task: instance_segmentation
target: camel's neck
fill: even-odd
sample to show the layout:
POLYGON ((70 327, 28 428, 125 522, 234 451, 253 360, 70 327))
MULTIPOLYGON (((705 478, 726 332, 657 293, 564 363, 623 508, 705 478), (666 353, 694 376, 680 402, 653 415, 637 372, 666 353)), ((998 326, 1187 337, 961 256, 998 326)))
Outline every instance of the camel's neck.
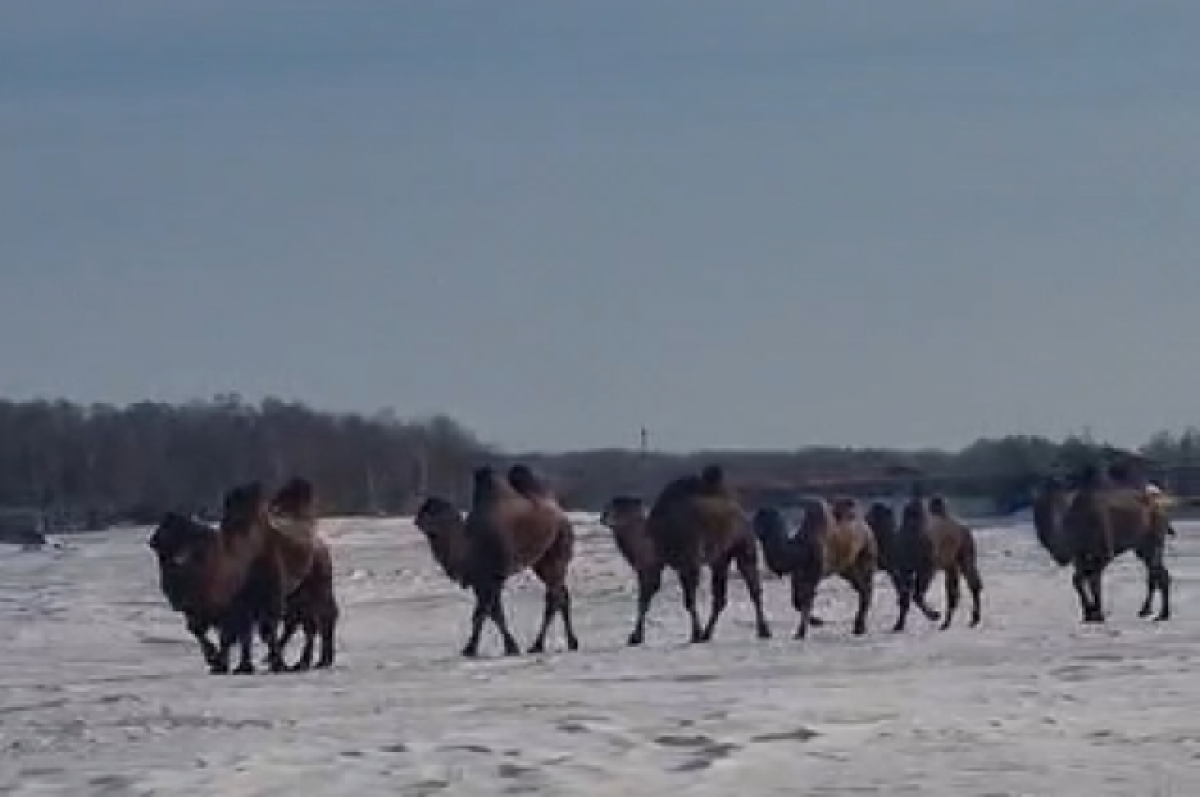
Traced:
POLYGON ((644 521, 632 521, 619 524, 612 528, 613 537, 619 552, 624 560, 636 571, 649 566, 657 559, 651 538, 647 534, 644 521))
POLYGON ((1036 534, 1040 543, 1045 549, 1060 566, 1064 566, 1070 562, 1071 556, 1062 533, 1062 523, 1065 512, 1064 507, 1052 500, 1043 499, 1035 502, 1033 509, 1033 520, 1036 534))
POLYGON ((439 530, 437 534, 428 537, 432 554, 447 577, 459 583, 465 583, 467 575, 470 546, 464 529, 462 525, 439 530))

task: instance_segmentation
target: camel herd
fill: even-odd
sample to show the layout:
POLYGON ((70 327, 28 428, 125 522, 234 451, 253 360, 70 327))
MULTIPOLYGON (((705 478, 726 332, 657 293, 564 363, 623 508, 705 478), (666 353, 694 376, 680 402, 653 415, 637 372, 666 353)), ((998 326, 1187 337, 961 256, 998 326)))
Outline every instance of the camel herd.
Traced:
MULTIPOLYGON (((825 622, 812 612, 820 583, 839 576, 858 596, 852 634, 866 634, 876 573, 888 575, 898 606, 893 632, 904 632, 911 605, 944 630, 952 626, 964 583, 971 599, 969 626, 981 623, 983 587, 973 530, 951 514, 943 498, 915 490, 898 515, 888 504, 874 503, 863 516, 852 498, 806 499, 799 528, 792 530, 782 512, 769 506, 748 513, 716 464, 667 483, 650 505, 635 496, 616 496, 606 504, 601 519, 637 583, 636 619, 627 644, 643 643, 646 619, 668 568, 676 573, 693 643, 710 641, 727 603, 730 568, 736 567, 754 608, 758 639, 772 636, 764 609, 760 551, 767 569, 790 582, 792 604, 799 616, 796 639, 825 622), (945 603, 942 613, 928 606, 927 594, 938 571, 944 575, 945 603), (711 578, 709 615, 702 624, 696 601, 703 569, 711 578)), ((211 673, 229 672, 232 647, 241 646, 237 673, 253 672, 252 649, 256 630, 267 649, 266 663, 272 672, 288 669, 282 652, 297 629, 305 633, 303 653, 290 670, 332 666, 339 615, 329 549, 316 533, 317 517, 313 485, 295 478, 271 496, 259 482, 238 486, 226 493, 220 524, 214 529, 177 513, 167 513, 148 541, 157 558, 161 590, 198 641, 211 673)), ((465 514, 443 497, 426 497, 414 519, 442 573, 475 596, 470 633, 461 655, 477 656, 485 622, 495 625, 507 656, 522 653, 509 627, 503 600, 507 579, 530 569, 545 587, 543 617, 529 653, 543 652, 554 617, 560 617, 568 650, 578 650, 567 575, 575 553, 575 529, 566 511, 526 465, 516 464, 503 474, 488 466, 474 470, 472 502, 465 514)), ((1109 483, 1097 469, 1085 469, 1071 484, 1049 479, 1036 493, 1032 512, 1038 540, 1060 567, 1071 566, 1084 622, 1103 622, 1102 579, 1106 567, 1124 551, 1133 551, 1147 567, 1147 593, 1140 615, 1150 616, 1155 593, 1162 599, 1155 620, 1170 619, 1170 575, 1164 563, 1166 537, 1174 533, 1164 509, 1139 487, 1109 483)))

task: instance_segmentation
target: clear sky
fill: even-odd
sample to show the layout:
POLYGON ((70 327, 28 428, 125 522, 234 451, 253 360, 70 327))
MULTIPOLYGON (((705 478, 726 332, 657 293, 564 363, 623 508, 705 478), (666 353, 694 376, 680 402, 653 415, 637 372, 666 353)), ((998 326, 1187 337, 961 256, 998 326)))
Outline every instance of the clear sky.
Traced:
POLYGON ((322 408, 452 414, 489 440, 514 448, 636 445, 643 423, 658 447, 794 447, 808 444, 961 445, 980 435, 1018 431, 1059 435, 1085 428, 1125 443, 1200 420, 1200 3, 1115 0, 959 1, 477 0, 202 0, 11 0, 0 10, 0 394, 116 401, 202 397, 225 391, 300 399, 322 408))

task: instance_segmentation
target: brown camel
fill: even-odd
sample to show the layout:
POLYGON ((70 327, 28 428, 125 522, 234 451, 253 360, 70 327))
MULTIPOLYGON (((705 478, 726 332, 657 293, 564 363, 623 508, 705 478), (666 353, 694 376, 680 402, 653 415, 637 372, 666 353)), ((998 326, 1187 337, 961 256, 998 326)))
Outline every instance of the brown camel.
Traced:
MULTIPOLYGON (((901 534, 895 511, 886 504, 875 501, 868 511, 866 521, 875 536, 878 552, 878 568, 889 575, 897 599, 898 613, 892 632, 900 632, 904 630, 909 607, 912 603, 917 584, 917 573, 933 573, 932 545, 926 535, 901 534)), ((925 598, 933 576, 927 575, 921 578, 923 592, 915 603, 928 619, 935 622, 940 619, 940 614, 928 607, 925 598)))
POLYGON ((905 504, 897 537, 900 548, 904 591, 898 594, 900 612, 894 631, 904 631, 910 604, 915 603, 920 611, 931 621, 939 620, 939 613, 929 607, 926 601, 927 592, 937 572, 944 574, 946 601, 945 614, 941 618, 940 630, 949 629, 960 601, 961 582, 965 581, 972 600, 970 627, 976 627, 981 620, 982 581, 978 566, 977 548, 972 530, 950 514, 944 497, 932 496, 926 505, 922 495, 918 492, 905 504))
POLYGON ((209 527, 175 513, 168 513, 147 542, 158 557, 161 587, 172 608, 185 614, 190 632, 199 640, 212 673, 228 673, 231 647, 240 642, 241 656, 235 673, 253 673, 252 655, 253 632, 256 626, 268 649, 268 666, 273 672, 285 669, 278 637, 279 623, 284 619, 286 600, 312 567, 312 550, 302 555, 301 544, 270 523, 265 493, 261 484, 255 482, 234 487, 224 496, 221 522, 215 533, 209 527), (219 632, 219 644, 214 647, 204 635, 214 626, 219 632))
POLYGON ((557 613, 561 615, 568 649, 574 651, 580 647, 571 621, 571 600, 566 578, 574 551, 574 527, 555 499, 536 482, 528 468, 519 465, 510 470, 510 477, 535 496, 528 497, 488 467, 477 468, 473 475, 473 495, 471 508, 466 518, 451 503, 435 496, 425 499, 414 521, 429 543, 432 554, 448 577, 474 592, 476 601, 472 616, 472 630, 461 655, 476 657, 484 620, 491 619, 501 634, 506 655, 519 655, 520 649, 509 629, 502 602, 503 587, 508 578, 528 568, 544 583, 546 591, 542 623, 529 653, 542 653, 550 624, 557 613))
POLYGON ((691 620, 691 642, 708 642, 712 637, 719 618, 727 604, 729 565, 735 564, 745 583, 755 610, 757 634, 761 639, 770 638, 769 625, 764 612, 756 542, 744 512, 732 491, 726 487, 720 467, 710 464, 699 476, 687 475, 665 485, 648 514, 641 499, 617 496, 607 504, 601 521, 612 530, 619 552, 636 572, 638 583, 638 616, 627 644, 636 645, 643 643, 646 618, 654 597, 660 589, 664 568, 675 569, 682 589, 684 606, 691 620), (707 564, 711 574, 711 612, 707 625, 701 626, 695 602, 702 568, 707 564))
POLYGON ((804 500, 804 516, 796 535, 789 537, 785 519, 777 509, 768 507, 757 511, 752 522, 763 549, 768 568, 778 576, 790 575, 793 606, 801 615, 795 639, 803 639, 812 621, 812 611, 817 589, 821 581, 836 575, 844 579, 858 595, 858 605, 853 624, 853 633, 858 636, 865 633, 873 592, 873 580, 877 565, 878 555, 875 538, 866 523, 858 515, 852 498, 838 498, 829 503, 819 497, 804 500))
POLYGON ((1161 594, 1160 610, 1155 619, 1162 622, 1170 618, 1171 575, 1165 564, 1166 537, 1171 533, 1171 525, 1163 507, 1141 488, 1122 486, 1103 486, 1095 469, 1089 468, 1081 475, 1079 489, 1071 490, 1052 478, 1038 491, 1033 504, 1034 525, 1040 543, 1060 567, 1073 566, 1072 583, 1080 601, 1083 623, 1104 622, 1102 584, 1104 571, 1114 559, 1127 551, 1133 551, 1147 568, 1147 592, 1138 616, 1151 616, 1154 592, 1161 594))

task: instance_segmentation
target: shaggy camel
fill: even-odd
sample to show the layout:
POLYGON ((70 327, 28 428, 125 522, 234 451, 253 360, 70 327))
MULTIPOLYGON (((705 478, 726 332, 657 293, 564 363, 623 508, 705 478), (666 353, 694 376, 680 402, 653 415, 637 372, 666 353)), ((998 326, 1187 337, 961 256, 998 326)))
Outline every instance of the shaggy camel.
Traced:
POLYGON ((236 673, 253 673, 252 649, 255 626, 267 647, 267 664, 272 671, 285 670, 278 630, 287 613, 287 600, 307 578, 313 566, 315 517, 311 515, 312 487, 303 480, 292 480, 275 499, 298 515, 272 517, 263 486, 256 482, 238 486, 225 493, 221 522, 215 533, 209 527, 175 513, 168 513, 147 542, 158 558, 161 587, 172 608, 185 614, 189 629, 199 641, 212 673, 228 673, 231 647, 238 642, 242 650, 236 673), (220 634, 216 647, 205 636, 214 626, 220 634))
POLYGON ((550 624, 557 613, 561 616, 568 649, 574 651, 580 646, 572 624, 570 594, 566 582, 574 548, 574 527, 555 499, 537 484, 529 469, 519 465, 512 468, 506 480, 487 467, 477 468, 473 475, 473 499, 466 519, 449 501, 435 497, 426 498, 416 515, 416 525, 426 538, 435 559, 448 577, 474 592, 476 598, 470 635, 461 655, 476 657, 484 621, 490 618, 501 634, 506 655, 519 655, 520 649, 509 629, 501 598, 506 579, 528 568, 545 584, 544 618, 529 653, 542 653, 550 624))
POLYGON ((1101 485, 1099 475, 1093 467, 1081 473, 1078 490, 1069 490, 1057 480, 1051 478, 1038 491, 1033 504, 1034 525, 1040 543, 1060 567, 1073 566, 1072 582, 1080 602, 1083 623, 1104 622, 1102 584, 1104 571, 1114 559, 1127 551, 1133 551, 1147 568, 1147 592, 1138 616, 1151 616, 1154 592, 1161 594, 1160 610, 1155 619, 1162 622, 1170 618, 1171 575, 1165 564, 1166 537, 1173 531, 1165 511, 1144 489, 1120 486, 1108 487, 1101 485))
POLYGON ((796 639, 804 639, 812 622, 812 611, 818 585, 831 576, 841 576, 855 591, 859 600, 852 628, 854 635, 864 635, 873 593, 873 578, 877 566, 878 554, 875 537, 864 521, 858 518, 853 499, 839 498, 829 502, 816 497, 804 500, 804 517, 795 535, 788 537, 786 520, 776 508, 763 508, 754 513, 753 526, 762 545, 768 568, 778 576, 790 575, 793 607, 800 613, 800 621, 795 634, 796 639))
POLYGON ((732 491, 726 487, 721 468, 710 464, 698 475, 683 476, 665 485, 648 514, 641 499, 625 496, 610 499, 600 521, 612 530, 618 550, 637 575, 638 589, 637 618, 627 644, 638 645, 644 641, 645 622, 654 598, 661 588, 663 570, 669 566, 677 573, 691 625, 691 643, 711 641, 719 618, 727 605, 729 570, 734 563, 745 584, 756 613, 756 635, 763 640, 771 636, 762 603, 762 588, 756 543, 745 514, 732 491), (711 574, 711 611, 707 624, 701 627, 696 600, 702 567, 708 566, 711 574))
POLYGON ((895 511, 887 504, 875 501, 868 511, 866 521, 876 538, 879 570, 888 574, 896 596, 898 613, 892 632, 900 632, 904 630, 909 607, 914 601, 925 616, 932 621, 938 621, 941 615, 928 607, 925 598, 934 573, 932 546, 928 537, 923 534, 902 536, 895 511), (920 580, 920 591, 918 596, 918 574, 924 574, 920 580))
POLYGON ((903 631, 905 627, 910 604, 915 603, 920 611, 931 621, 941 620, 940 630, 948 630, 960 602, 961 582, 965 581, 972 603, 970 626, 975 628, 981 621, 982 580, 978 567, 977 549, 972 530, 950 514, 944 498, 935 495, 926 503, 922 495, 916 493, 904 506, 897 538, 902 552, 901 561, 904 568, 903 591, 898 593, 899 615, 894 630, 903 631), (946 602, 944 616, 930 608, 926 601, 927 592, 938 570, 944 574, 946 602))

